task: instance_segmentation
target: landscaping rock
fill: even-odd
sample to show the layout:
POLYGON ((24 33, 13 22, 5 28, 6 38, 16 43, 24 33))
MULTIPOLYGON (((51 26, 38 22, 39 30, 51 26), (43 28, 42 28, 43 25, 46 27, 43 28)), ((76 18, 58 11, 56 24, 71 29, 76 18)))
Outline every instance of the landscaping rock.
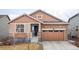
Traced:
POLYGON ((0 46, 3 46, 3 42, 0 42, 0 46))

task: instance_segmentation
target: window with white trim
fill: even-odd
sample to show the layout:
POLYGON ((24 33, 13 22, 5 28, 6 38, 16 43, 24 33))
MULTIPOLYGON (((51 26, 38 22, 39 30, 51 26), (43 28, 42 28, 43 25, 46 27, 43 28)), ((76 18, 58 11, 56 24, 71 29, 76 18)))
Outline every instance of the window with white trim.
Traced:
POLYGON ((76 26, 76 31, 78 31, 78 26, 76 26))
POLYGON ((16 32, 24 32, 24 24, 17 24, 16 27, 16 32))
POLYGON ((42 19, 43 17, 43 15, 37 15, 37 19, 42 19))

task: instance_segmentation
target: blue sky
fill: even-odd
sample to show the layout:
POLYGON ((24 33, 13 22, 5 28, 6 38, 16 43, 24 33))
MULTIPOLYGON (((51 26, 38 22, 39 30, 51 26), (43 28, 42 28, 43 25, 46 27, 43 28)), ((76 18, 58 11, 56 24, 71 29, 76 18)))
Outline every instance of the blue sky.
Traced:
MULTIPOLYGON (((59 18, 65 21, 68 21, 69 18, 78 13, 79 13, 79 9, 41 9, 46 12, 59 18)), ((11 20, 23 14, 30 14, 35 11, 39 9, 0 9, 0 14, 3 15, 1 14, 6 15, 10 15, 8 16, 12 19, 11 20)))

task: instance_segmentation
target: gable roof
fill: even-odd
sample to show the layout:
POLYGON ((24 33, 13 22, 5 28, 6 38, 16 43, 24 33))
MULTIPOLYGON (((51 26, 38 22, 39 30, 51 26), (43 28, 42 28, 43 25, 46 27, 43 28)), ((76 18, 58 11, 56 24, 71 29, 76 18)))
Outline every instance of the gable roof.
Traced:
POLYGON ((20 16, 14 19, 7 24, 9 24, 20 18, 24 16, 26 16, 39 22, 45 24, 51 24, 58 23, 67 24, 69 24, 63 21, 58 18, 56 18, 56 17, 49 14, 41 10, 38 10, 29 15, 25 14, 23 14, 20 16), (59 22, 57 21, 52 21, 52 18, 49 22, 49 20, 45 21, 42 21, 35 18, 30 15, 32 15, 38 12, 40 12, 40 11, 54 18, 54 19, 59 20, 59 22))
MULTIPOLYGON (((41 10, 38 10, 30 14, 31 17, 32 15, 38 13, 36 12, 41 12, 47 15, 52 17, 57 20, 61 22, 65 22, 60 19, 54 16, 53 16, 50 14, 46 12, 41 10)), ((49 20, 48 21, 49 23, 49 20)), ((47 21, 46 20, 46 22, 47 22, 47 21)))
POLYGON ((7 17, 10 22, 10 19, 8 15, 0 15, 0 19, 4 17, 7 17))
POLYGON ((73 16, 69 18, 68 22, 70 22, 70 20, 79 15, 79 13, 78 13, 73 16))
POLYGON ((39 22, 44 23, 28 15, 24 14, 20 16, 16 18, 8 23, 9 24, 20 18, 24 16, 26 16, 30 18, 39 22))

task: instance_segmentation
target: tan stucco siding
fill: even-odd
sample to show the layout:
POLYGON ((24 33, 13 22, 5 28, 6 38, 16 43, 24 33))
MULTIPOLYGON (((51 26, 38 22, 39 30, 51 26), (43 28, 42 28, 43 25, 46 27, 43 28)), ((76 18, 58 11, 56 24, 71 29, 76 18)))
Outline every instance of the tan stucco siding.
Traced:
POLYGON ((9 23, 9 33, 13 33, 14 32, 15 34, 16 30, 16 24, 15 23, 11 23, 10 25, 9 23))
POLYGON ((24 27, 24 31, 25 33, 29 33, 30 31, 30 24, 28 23, 26 23, 24 27))

